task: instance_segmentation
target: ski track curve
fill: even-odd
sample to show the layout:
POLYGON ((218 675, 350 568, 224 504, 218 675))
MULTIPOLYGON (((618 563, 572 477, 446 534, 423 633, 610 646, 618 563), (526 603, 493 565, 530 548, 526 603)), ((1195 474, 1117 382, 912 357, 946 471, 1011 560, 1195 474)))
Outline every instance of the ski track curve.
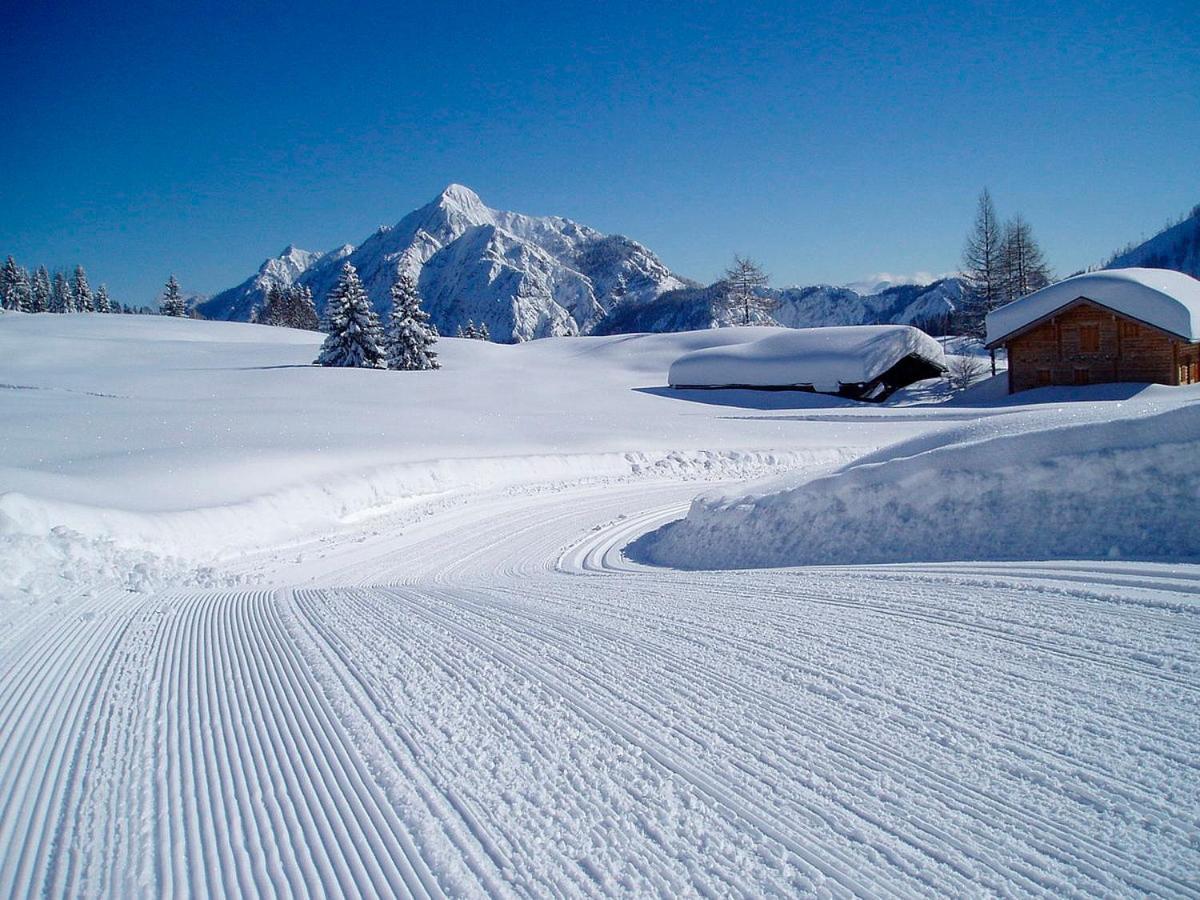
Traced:
POLYGON ((68 593, 0 629, 0 896, 499 896, 702 895, 910 896, 929 895, 1200 896, 1200 567, 1124 562, 1002 562, 687 573, 650 569, 625 560, 620 550, 639 534, 686 513, 696 483, 638 482, 512 489, 441 501, 434 516, 410 512, 298 550, 295 560, 250 559, 277 588, 144 595, 110 591, 68 593))

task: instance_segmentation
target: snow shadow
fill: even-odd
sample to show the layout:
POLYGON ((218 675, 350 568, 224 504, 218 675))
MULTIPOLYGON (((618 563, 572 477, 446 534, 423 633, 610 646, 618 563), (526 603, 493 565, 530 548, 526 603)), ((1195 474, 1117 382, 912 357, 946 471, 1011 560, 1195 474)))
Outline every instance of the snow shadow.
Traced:
POLYGON ((1122 382, 1106 383, 1083 386, 1056 386, 1032 389, 1012 394, 1007 393, 1006 375, 1001 374, 961 392, 950 400, 947 405, 958 407, 1008 407, 1021 406, 1034 407, 1042 405, 1081 402, 1127 401, 1149 390, 1173 389, 1166 386, 1137 382, 1122 382))
POLYGON ((663 386, 634 388, 635 392, 714 406, 760 410, 827 409, 860 408, 863 404, 849 399, 800 390, 757 390, 730 388, 698 389, 680 389, 663 386))

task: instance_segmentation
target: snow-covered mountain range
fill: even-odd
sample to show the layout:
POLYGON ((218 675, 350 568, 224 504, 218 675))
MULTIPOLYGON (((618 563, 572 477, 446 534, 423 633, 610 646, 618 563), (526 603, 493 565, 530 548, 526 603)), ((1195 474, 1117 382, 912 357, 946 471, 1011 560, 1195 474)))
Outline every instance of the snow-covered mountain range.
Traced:
MULTIPOLYGON (((735 319, 719 307, 717 286, 703 287, 672 273, 651 250, 624 236, 607 234, 558 216, 539 217, 491 209, 468 187, 452 184, 430 203, 404 217, 394 226, 381 228, 356 247, 349 244, 323 254, 288 246, 278 257, 266 260, 252 278, 197 305, 206 318, 247 320, 271 284, 310 286, 320 311, 345 259, 355 265, 375 306, 382 314, 390 304, 389 289, 399 266, 417 278, 426 309, 441 332, 451 334, 468 320, 487 325, 494 340, 517 341, 559 335, 678 331, 732 324, 735 319)), ((772 319, 789 326, 922 322, 947 314, 961 294, 961 283, 951 277, 928 285, 903 284, 861 293, 848 287, 820 286, 769 291, 780 302, 772 319)))
MULTIPOLYGON (((900 284, 875 293, 863 294, 850 288, 827 285, 764 290, 777 304, 768 317, 759 315, 753 317, 756 324, 776 323, 791 327, 807 327, 862 324, 922 324, 936 329, 956 306, 963 295, 963 281, 951 276, 926 285, 900 284)), ((719 284, 705 287, 689 287, 667 292, 649 301, 620 303, 593 331, 598 334, 683 331, 740 324, 739 316, 721 303, 719 284)))
POLYGON ((608 235, 561 217, 536 217, 488 208, 471 189, 453 183, 430 203, 404 217, 394 226, 381 228, 356 247, 348 245, 321 255, 289 246, 280 256, 266 261, 253 277, 198 306, 199 312, 208 318, 246 320, 271 283, 283 286, 299 283, 311 287, 320 311, 345 259, 355 265, 375 306, 383 313, 390 302, 389 290, 399 267, 417 278, 424 303, 439 331, 450 334, 469 320, 486 325, 494 339, 522 341, 540 337, 588 333, 621 301, 642 302, 687 285, 644 246, 620 235, 608 235))
POLYGON ((1197 204, 1186 218, 1160 232, 1148 240, 1120 251, 1105 264, 1104 268, 1115 268, 1138 267, 1172 269, 1200 278, 1200 204, 1197 204))

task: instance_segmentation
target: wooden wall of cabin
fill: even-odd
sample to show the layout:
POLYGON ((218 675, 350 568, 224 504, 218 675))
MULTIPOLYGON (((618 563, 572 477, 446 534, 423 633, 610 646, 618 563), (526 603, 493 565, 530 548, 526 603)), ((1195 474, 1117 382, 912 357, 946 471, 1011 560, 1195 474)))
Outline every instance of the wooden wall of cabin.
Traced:
POLYGON ((1187 372, 1183 383, 1200 380, 1200 370, 1192 377, 1194 360, 1200 369, 1200 347, 1173 339, 1161 331, 1121 317, 1109 310, 1082 302, 1007 342, 1010 391, 1016 392, 1040 386, 1114 382, 1141 382, 1179 384, 1181 373, 1187 372))

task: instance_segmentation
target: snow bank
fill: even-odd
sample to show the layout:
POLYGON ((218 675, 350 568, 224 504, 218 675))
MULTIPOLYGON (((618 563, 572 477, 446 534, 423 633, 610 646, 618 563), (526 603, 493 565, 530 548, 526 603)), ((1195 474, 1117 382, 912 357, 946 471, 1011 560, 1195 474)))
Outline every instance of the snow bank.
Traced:
POLYGON ((225 587, 243 583, 243 577, 225 575, 220 564, 231 555, 284 546, 319 534, 330 535, 395 509, 455 492, 488 491, 523 485, 604 480, 647 479, 708 480, 740 478, 797 467, 810 469, 844 462, 853 452, 833 448, 805 451, 679 451, 660 453, 591 454, 438 460, 380 468, 330 482, 306 484, 232 505, 170 512, 148 513, 37 499, 15 492, 0 493, 0 599, 51 594, 72 586, 111 584, 139 592, 171 586, 225 587))
POLYGON ((884 325, 799 329, 776 332, 745 343, 707 348, 685 354, 670 365, 669 380, 671 387, 777 386, 810 385, 819 391, 836 392, 840 385, 870 383, 907 356, 916 355, 939 366, 945 365, 942 348, 937 341, 912 326, 884 325))
POLYGON ((635 560, 692 569, 914 561, 1128 557, 1176 560, 1200 559, 1200 533, 1194 517, 1200 495, 1200 392, 1185 391, 1182 405, 1154 403, 1112 420, 1112 406, 1016 413, 906 442, 851 463, 835 473, 795 486, 768 483, 737 495, 711 495, 697 499, 685 518, 639 540, 627 552, 635 560))

